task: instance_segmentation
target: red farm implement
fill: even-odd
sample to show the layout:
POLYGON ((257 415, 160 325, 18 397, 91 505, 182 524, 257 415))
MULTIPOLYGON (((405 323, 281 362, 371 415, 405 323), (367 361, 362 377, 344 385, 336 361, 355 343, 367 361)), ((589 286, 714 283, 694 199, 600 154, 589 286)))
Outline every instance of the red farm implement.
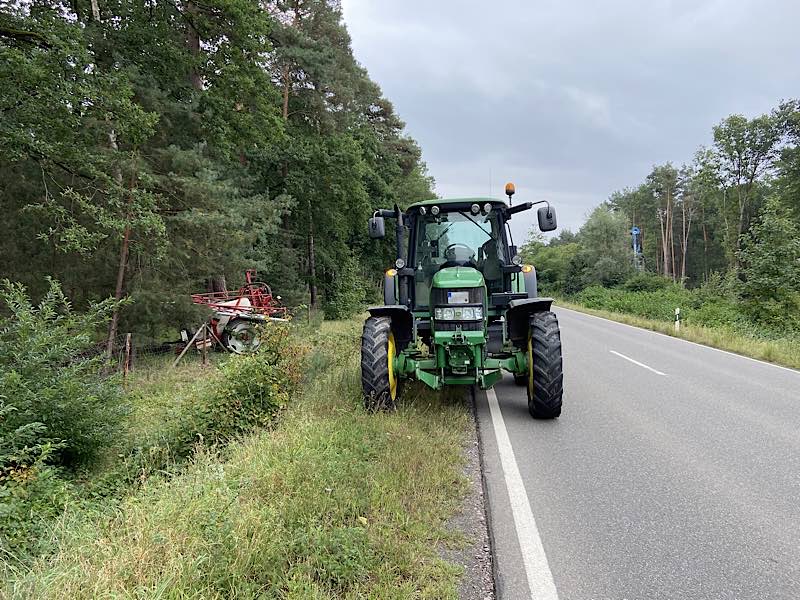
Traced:
POLYGON ((257 325, 269 321, 285 321, 289 319, 288 309, 280 305, 280 296, 274 296, 269 285, 256 280, 256 270, 247 270, 245 276, 246 284, 235 291, 227 291, 192 294, 192 303, 209 307, 213 312, 210 323, 213 333, 223 346, 231 352, 244 353, 255 350, 258 346, 257 325))

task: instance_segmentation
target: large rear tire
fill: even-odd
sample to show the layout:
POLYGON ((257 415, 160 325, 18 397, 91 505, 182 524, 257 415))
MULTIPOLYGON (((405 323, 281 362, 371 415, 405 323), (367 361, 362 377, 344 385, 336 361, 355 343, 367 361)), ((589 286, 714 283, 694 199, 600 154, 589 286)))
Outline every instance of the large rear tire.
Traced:
POLYGON ((362 386, 365 408, 370 411, 393 410, 399 395, 400 383, 394 372, 394 359, 396 355, 397 349, 391 327, 391 319, 387 317, 370 317, 365 321, 361 342, 361 370, 362 386))
POLYGON ((535 419, 551 419, 560 416, 562 407, 563 384, 562 353, 559 324, 556 316, 552 311, 534 313, 530 320, 528 339, 528 383, 527 387, 529 412, 535 419))

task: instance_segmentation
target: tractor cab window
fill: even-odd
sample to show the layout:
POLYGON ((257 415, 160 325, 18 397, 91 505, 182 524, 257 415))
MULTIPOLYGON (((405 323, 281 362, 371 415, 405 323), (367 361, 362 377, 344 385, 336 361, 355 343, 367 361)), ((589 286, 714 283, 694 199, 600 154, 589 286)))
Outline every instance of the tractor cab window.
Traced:
POLYGON ((435 217, 431 215, 421 216, 417 219, 417 226, 413 268, 415 269, 415 303, 418 308, 427 307, 433 277, 439 269, 454 266, 469 266, 481 271, 490 290, 502 289, 503 281, 502 267, 504 263, 505 251, 504 239, 499 214, 494 211, 486 215, 482 214, 474 215, 467 211, 461 212, 444 212, 435 217))

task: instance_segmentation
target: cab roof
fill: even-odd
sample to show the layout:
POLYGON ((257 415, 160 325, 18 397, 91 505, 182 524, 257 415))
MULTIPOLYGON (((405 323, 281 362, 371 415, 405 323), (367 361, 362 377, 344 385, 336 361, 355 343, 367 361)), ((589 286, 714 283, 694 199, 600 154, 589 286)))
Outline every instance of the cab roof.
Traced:
POLYGON ((470 204, 474 203, 483 204, 488 202, 497 205, 507 206, 506 201, 501 199, 486 197, 467 197, 463 198, 442 198, 420 201, 413 203, 407 209, 411 209, 423 206, 456 204, 470 204))

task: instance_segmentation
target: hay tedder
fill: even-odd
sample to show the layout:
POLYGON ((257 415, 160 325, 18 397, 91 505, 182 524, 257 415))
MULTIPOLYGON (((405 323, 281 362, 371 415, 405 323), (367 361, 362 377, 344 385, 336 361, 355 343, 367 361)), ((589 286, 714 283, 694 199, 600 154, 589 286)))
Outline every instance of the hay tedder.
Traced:
MULTIPOLYGON (((561 414, 563 381, 560 331, 556 315, 551 310, 552 299, 538 296, 536 268, 523 263, 511 239, 508 223, 511 217, 540 203, 526 202, 512 206, 513 184, 506 185, 507 201, 488 198, 441 199, 416 202, 406 209, 378 210, 368 224, 371 238, 385 237, 385 218, 396 220, 397 260, 384 274, 384 305, 371 307, 363 330, 361 354, 362 385, 366 407, 372 410, 393 407, 406 380, 419 380, 434 389, 455 385, 476 385, 485 390, 501 380, 503 370, 512 374, 516 383, 527 387, 528 407, 533 418, 555 418, 561 414), (407 230, 408 244, 403 241, 407 230)), ((556 230, 556 211, 545 201, 537 213, 540 231, 556 230)))
POLYGON ((245 274, 246 284, 235 291, 222 291, 191 294, 192 303, 209 307, 213 312, 209 324, 212 332, 226 350, 236 353, 247 353, 256 350, 259 344, 257 329, 258 325, 268 321, 287 321, 289 316, 287 307, 281 306, 281 297, 273 295, 271 288, 265 283, 256 280, 256 270, 247 270, 245 274))

